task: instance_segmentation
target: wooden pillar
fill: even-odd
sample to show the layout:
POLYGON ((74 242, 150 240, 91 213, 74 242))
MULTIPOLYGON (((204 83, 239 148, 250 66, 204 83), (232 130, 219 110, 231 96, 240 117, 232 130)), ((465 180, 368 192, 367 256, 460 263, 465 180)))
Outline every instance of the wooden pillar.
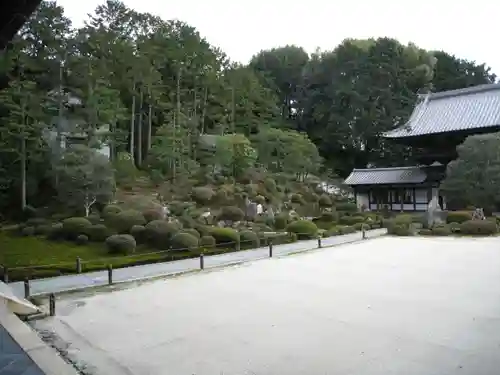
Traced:
POLYGON ((399 190, 400 198, 400 207, 402 213, 404 210, 404 197, 405 189, 401 189, 399 190))
POLYGON ((413 208, 415 212, 416 210, 416 189, 415 187, 412 189, 413 193, 413 208))

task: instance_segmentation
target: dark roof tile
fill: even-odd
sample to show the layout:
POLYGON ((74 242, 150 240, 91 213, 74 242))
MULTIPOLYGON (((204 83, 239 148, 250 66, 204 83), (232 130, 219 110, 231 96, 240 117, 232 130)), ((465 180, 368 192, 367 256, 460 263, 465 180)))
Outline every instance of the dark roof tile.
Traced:
POLYGON ((413 166, 411 167, 377 168, 365 169, 354 169, 344 182, 345 185, 365 185, 388 184, 415 184, 424 182, 428 175, 419 167, 413 166))
POLYGON ((384 134, 388 138, 398 138, 418 136, 464 130, 484 128, 491 128, 500 126, 500 84, 488 84, 462 89, 428 94, 420 96, 419 101, 407 123, 400 127, 384 134))

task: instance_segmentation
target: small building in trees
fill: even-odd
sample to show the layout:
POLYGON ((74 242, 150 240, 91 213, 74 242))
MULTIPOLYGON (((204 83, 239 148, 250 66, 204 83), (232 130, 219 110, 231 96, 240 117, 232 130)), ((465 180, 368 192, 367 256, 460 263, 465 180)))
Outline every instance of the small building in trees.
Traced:
POLYGON ((355 169, 345 180, 345 184, 354 188, 357 205, 372 210, 386 206, 393 211, 421 211, 426 209, 429 202, 434 197, 438 198, 442 209, 446 209, 446 200, 439 190, 440 183, 445 177, 446 165, 457 157, 456 147, 464 141, 468 136, 496 132, 500 131, 500 84, 486 84, 462 89, 419 95, 415 108, 405 124, 384 134, 384 138, 410 147, 418 165, 410 167, 355 169))

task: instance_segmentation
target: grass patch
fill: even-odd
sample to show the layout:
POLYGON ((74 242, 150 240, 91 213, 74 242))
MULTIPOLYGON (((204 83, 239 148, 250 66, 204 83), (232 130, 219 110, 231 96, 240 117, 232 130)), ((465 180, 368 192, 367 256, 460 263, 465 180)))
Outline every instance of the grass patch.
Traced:
MULTIPOLYGON (((148 248, 139 246, 134 254, 128 256, 112 255, 108 254, 105 245, 100 243, 90 243, 86 245, 79 246, 71 242, 59 241, 49 241, 41 237, 23 237, 11 236, 0 231, 0 241, 1 245, 0 258, 0 264, 7 267, 10 281, 22 280, 27 277, 32 279, 59 276, 76 273, 76 258, 80 256, 82 263, 82 272, 105 270, 110 264, 115 268, 120 268, 162 262, 166 262, 196 257, 199 253, 187 251, 171 251, 155 252, 148 248)), ((203 251, 207 255, 214 255, 235 251, 227 248, 214 248, 203 251)))

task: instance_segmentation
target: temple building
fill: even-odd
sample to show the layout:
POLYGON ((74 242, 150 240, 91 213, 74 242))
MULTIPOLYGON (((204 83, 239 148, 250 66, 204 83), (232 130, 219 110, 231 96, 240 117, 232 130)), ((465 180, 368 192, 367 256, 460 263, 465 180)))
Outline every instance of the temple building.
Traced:
POLYGON ((442 210, 446 210, 446 197, 440 193, 439 186, 445 175, 447 164, 457 157, 456 148, 469 136, 500 131, 500 84, 488 84, 463 89, 419 95, 417 103, 409 119, 404 125, 384 134, 383 137, 408 146, 420 151, 417 158, 418 166, 405 167, 354 169, 344 183, 353 188, 358 207, 373 210, 377 210, 385 207, 393 211, 425 211, 429 202, 436 197, 442 210))

